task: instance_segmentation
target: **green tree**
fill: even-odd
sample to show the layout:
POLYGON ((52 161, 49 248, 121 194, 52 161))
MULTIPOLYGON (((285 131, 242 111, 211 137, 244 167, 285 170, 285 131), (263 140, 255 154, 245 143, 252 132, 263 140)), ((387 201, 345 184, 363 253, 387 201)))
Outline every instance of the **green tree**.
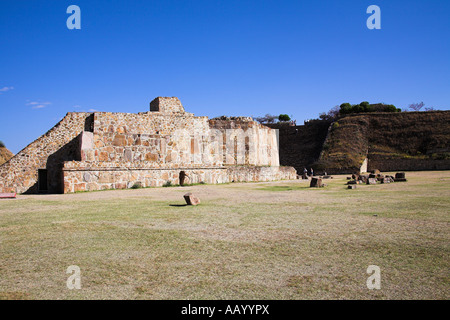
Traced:
POLYGON ((349 103, 342 103, 340 106, 340 113, 343 114, 348 114, 352 112, 352 105, 349 103))
POLYGON ((290 115, 285 114, 281 114, 278 116, 278 120, 281 122, 283 122, 290 121, 292 119, 288 116, 290 115))
POLYGON ((371 109, 370 103, 366 101, 364 101, 360 103, 361 109, 362 107, 363 112, 369 112, 373 111, 371 109))
POLYGON ((396 108, 394 105, 385 105, 384 107, 384 111, 387 112, 400 112, 401 110, 396 108))
POLYGON ((5 145, 0 139, 0 147, 3 148, 5 147, 5 145))

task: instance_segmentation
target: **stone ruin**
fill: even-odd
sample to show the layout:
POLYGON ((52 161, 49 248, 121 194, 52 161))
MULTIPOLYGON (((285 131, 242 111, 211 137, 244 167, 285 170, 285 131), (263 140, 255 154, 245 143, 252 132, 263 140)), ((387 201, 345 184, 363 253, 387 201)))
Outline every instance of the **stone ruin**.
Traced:
POLYGON ((395 176, 385 175, 381 173, 378 169, 374 169, 370 174, 364 174, 354 173, 351 177, 347 177, 347 185, 366 184, 370 185, 374 185, 378 183, 385 184, 396 182, 406 182, 405 174, 404 172, 396 173, 395 176))
POLYGON ((297 178, 294 167, 280 167, 277 131, 245 117, 209 119, 201 116, 197 117, 185 111, 179 99, 175 97, 159 97, 150 102, 150 111, 135 114, 127 113, 96 112, 92 113, 78 112, 69 113, 55 126, 0 167, 0 192, 29 193, 67 193, 111 189, 120 189, 185 184, 206 183, 210 184, 246 181, 268 181, 297 178))

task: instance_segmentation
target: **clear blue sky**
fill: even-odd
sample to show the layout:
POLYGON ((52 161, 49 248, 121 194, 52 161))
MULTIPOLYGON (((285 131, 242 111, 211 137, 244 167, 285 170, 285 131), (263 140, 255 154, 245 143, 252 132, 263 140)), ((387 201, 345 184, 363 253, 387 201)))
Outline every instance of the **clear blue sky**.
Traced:
POLYGON ((1 115, 0 138, 14 154, 49 129, 68 112, 92 110, 135 113, 149 110, 149 102, 157 96, 178 96, 188 111, 200 116, 286 114, 293 115, 299 124, 342 102, 358 103, 362 101, 383 102, 406 108, 409 104, 422 101, 428 106, 444 110, 450 110, 450 0, 398 0, 272 1, 258 0, 124 1, 70 0, 35 1, 0 0, 0 105, 1 115), (81 30, 67 30, 67 7, 73 3, 81 8, 81 30), (381 8, 381 30, 368 30, 366 8, 373 3, 381 8))

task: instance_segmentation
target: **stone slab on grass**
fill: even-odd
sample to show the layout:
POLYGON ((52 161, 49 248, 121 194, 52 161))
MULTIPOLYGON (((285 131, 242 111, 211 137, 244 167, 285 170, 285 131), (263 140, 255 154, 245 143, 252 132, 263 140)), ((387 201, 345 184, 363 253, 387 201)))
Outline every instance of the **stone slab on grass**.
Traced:
POLYGON ((187 205, 197 205, 201 203, 199 198, 198 198, 191 193, 186 193, 184 196, 185 202, 186 200, 187 205))

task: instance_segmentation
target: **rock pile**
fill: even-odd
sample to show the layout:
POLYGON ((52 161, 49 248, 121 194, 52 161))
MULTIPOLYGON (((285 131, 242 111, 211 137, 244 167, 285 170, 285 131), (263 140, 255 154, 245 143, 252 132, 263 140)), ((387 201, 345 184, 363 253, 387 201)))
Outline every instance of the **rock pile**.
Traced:
POLYGON ((372 185, 379 183, 384 184, 401 181, 407 181, 405 177, 405 173, 396 173, 395 177, 387 175, 383 175, 379 170, 374 170, 369 174, 357 174, 359 173, 352 174, 352 177, 347 177, 347 185, 365 184, 372 185))

